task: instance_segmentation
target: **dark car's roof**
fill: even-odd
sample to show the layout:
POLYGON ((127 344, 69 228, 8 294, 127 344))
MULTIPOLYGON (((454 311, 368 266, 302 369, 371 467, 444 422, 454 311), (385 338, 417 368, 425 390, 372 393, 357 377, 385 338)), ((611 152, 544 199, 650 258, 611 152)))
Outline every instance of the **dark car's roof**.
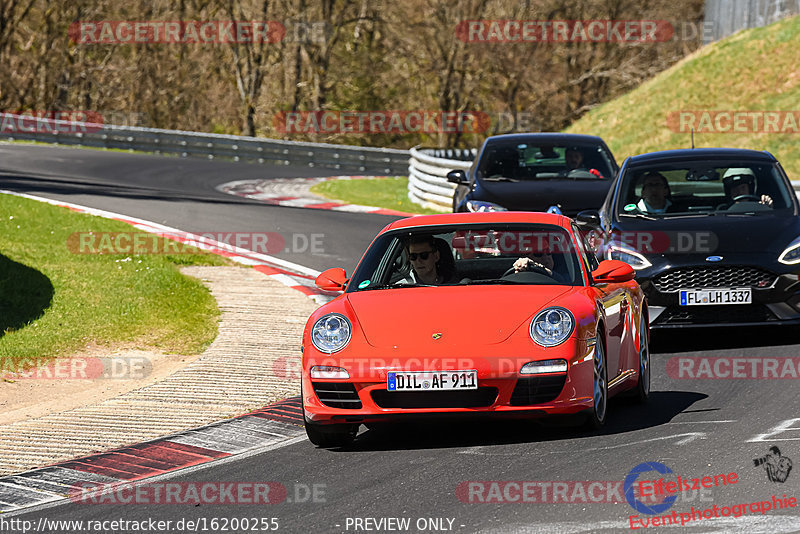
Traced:
POLYGON ((486 139, 486 143, 503 142, 520 142, 525 141, 530 142, 534 141, 538 143, 551 143, 555 144, 562 143, 572 143, 605 144, 601 137, 596 136, 580 134, 552 133, 515 133, 513 134, 507 134, 492 136, 486 139))
POLYGON ((659 162, 694 160, 723 159, 741 159, 756 160, 764 162, 774 162, 778 161, 769 152, 746 149, 732 148, 696 148, 694 149, 680 149, 660 151, 647 153, 630 157, 628 163, 632 165, 659 162))

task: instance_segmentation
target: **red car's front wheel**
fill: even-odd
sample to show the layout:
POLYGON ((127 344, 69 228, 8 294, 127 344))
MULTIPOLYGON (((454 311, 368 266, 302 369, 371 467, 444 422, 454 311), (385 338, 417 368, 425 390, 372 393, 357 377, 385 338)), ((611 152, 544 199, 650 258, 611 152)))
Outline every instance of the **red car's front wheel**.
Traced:
POLYGON ((604 345, 601 332, 598 331, 594 354, 593 391, 593 405, 588 415, 587 426, 594 429, 600 428, 605 424, 606 418, 608 394, 607 372, 604 345))

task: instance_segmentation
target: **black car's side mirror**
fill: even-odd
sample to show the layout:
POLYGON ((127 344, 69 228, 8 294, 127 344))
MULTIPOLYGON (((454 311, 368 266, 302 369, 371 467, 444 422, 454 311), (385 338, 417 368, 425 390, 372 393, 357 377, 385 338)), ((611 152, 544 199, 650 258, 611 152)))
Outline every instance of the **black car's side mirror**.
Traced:
POLYGON ((579 224, 584 224, 599 227, 601 223, 600 222, 600 216, 598 210, 585 210, 580 212, 576 215, 576 219, 579 224))
POLYGON ((448 182, 453 183, 460 185, 464 185, 468 183, 466 174, 464 170, 453 170, 448 172, 446 176, 448 182))

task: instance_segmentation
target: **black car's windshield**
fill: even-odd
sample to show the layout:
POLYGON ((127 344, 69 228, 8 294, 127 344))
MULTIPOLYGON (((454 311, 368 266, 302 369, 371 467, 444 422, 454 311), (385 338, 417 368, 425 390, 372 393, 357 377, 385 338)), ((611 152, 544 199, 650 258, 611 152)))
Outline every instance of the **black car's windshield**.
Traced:
POLYGON ((613 177, 614 173, 611 155, 600 145, 595 144, 565 145, 547 145, 505 141, 492 143, 483 150, 477 170, 478 177, 486 181, 494 181, 552 179, 570 179, 605 180, 613 177))
POLYGON ((508 223, 510 224, 466 224, 407 229, 389 232, 378 237, 363 258, 347 287, 348 292, 451 285, 519 284, 524 285, 582 285, 583 281, 580 265, 582 250, 576 250, 570 233, 557 225, 508 223))
POLYGON ((770 164, 743 162, 739 160, 708 163, 693 162, 689 163, 652 165, 628 169, 621 179, 620 192, 616 206, 616 214, 621 217, 655 218, 701 216, 754 216, 767 215, 793 208, 792 197, 794 193, 785 183, 777 166, 770 164))

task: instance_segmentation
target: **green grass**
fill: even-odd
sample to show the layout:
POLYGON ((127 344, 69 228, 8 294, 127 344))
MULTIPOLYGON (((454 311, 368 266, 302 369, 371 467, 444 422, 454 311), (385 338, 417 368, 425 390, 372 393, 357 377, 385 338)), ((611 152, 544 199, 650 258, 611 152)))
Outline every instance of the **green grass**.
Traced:
MULTIPOLYGON (((594 109, 568 128, 566 132, 594 134, 604 138, 620 162, 628 156, 650 151, 691 147, 690 133, 676 133, 667 124, 667 114, 683 110, 768 111, 800 111, 800 71, 797 67, 800 26, 800 17, 792 17, 768 26, 743 31, 723 40, 704 47, 629 93, 594 109)), ((780 160, 791 178, 800 179, 800 133, 695 133, 695 147, 728 146, 770 151, 780 160)))
POLYGON ((78 213, 32 200, 9 195, 0 195, 0 311, 0 362, 10 359, 47 358, 69 355, 90 344, 111 347, 120 346, 155 349, 166 352, 188 354, 199 353, 216 337, 219 312, 215 300, 201 282, 178 272, 178 265, 227 265, 229 260, 210 254, 78 254, 78 232, 139 232, 124 223, 78 213))
POLYGON ((330 180, 316 185, 311 188, 311 192, 331 199, 353 204, 364 205, 396 210, 416 214, 433 214, 447 212, 451 210, 434 210, 422 207, 408 200, 408 177, 386 177, 385 178, 340 180, 330 180))

